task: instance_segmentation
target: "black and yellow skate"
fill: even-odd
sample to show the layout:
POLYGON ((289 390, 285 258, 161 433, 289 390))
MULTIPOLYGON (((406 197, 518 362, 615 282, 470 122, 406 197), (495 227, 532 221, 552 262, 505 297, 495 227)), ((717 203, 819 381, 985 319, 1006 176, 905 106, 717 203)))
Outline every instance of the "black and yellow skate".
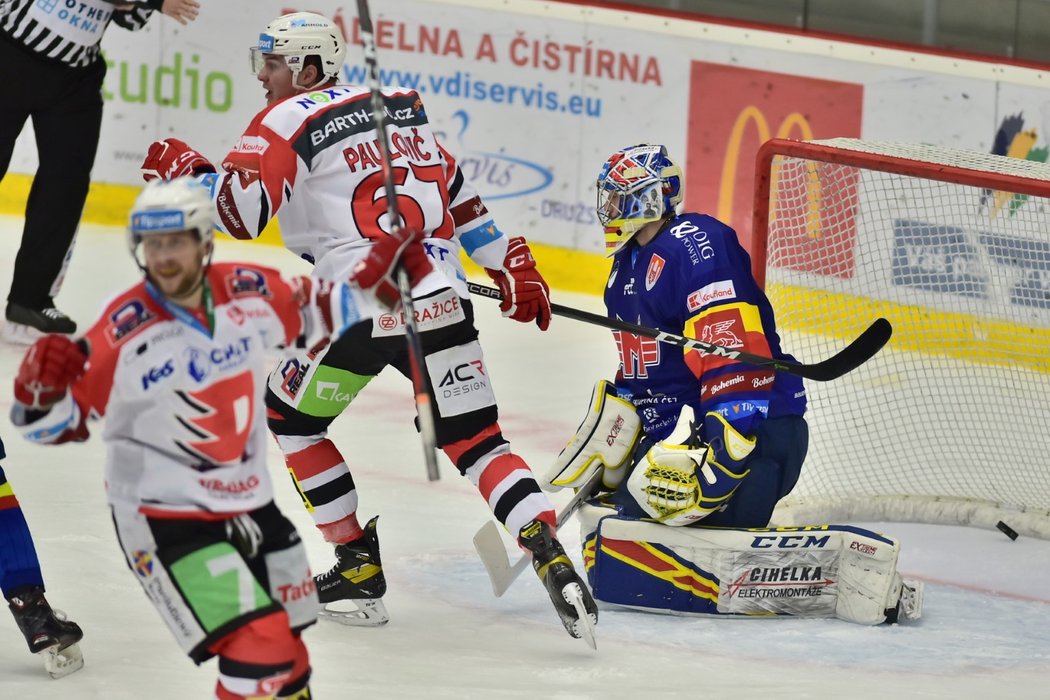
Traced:
POLYGON ((532 520, 521 529, 518 540, 522 547, 532 554, 533 567, 549 594, 552 602, 567 632, 575 638, 583 639, 595 650, 596 646, 594 627, 597 623, 598 611, 595 601, 548 524, 539 520, 532 520))
POLYGON ((388 622, 389 616, 381 599, 388 587, 382 569, 376 528, 378 515, 367 523, 362 537, 357 540, 335 546, 337 562, 329 571, 315 578, 319 599, 323 607, 319 616, 351 626, 379 626, 388 622))
POLYGON ((78 643, 83 637, 83 632, 77 624, 68 620, 63 612, 52 609, 47 601, 41 588, 33 587, 19 591, 8 599, 10 609, 18 626, 25 638, 31 653, 42 655, 46 669, 52 678, 59 678, 79 670, 83 665, 83 658, 78 643))

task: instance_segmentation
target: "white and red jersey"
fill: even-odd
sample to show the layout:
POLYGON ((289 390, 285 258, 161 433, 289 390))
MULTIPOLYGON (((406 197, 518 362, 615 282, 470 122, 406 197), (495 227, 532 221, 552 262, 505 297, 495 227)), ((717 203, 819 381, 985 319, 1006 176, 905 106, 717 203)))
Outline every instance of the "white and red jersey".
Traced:
MULTIPOLYGON (((222 173, 200 177, 211 188, 221 230, 236 238, 255 238, 274 215, 279 219, 283 241, 290 250, 316 265, 315 277, 345 280, 374 239, 391 231, 383 169, 369 89, 361 86, 338 85, 285 98, 260 112, 222 163, 222 173)), ((466 297, 465 277, 459 255, 461 247, 478 265, 499 270, 506 254, 508 240, 497 228, 473 185, 466 180, 453 157, 437 142, 418 93, 408 89, 387 88, 383 91, 398 209, 405 226, 419 228, 428 237, 425 246, 440 274, 426 277, 414 290, 416 297, 450 285, 466 297)))
POLYGON ((85 418, 106 418, 102 435, 107 445, 106 481, 109 501, 136 504, 140 511, 156 517, 211 518, 249 511, 267 504, 274 497, 266 465, 268 432, 263 398, 272 358, 267 355, 275 347, 291 344, 304 333, 310 317, 302 315, 303 301, 299 286, 282 278, 276 270, 245 263, 215 263, 209 267, 205 311, 198 315, 171 303, 144 281, 106 303, 102 315, 84 336, 91 348, 85 374, 75 382, 70 393, 44 416, 22 427, 26 438, 43 444, 86 439, 85 418))

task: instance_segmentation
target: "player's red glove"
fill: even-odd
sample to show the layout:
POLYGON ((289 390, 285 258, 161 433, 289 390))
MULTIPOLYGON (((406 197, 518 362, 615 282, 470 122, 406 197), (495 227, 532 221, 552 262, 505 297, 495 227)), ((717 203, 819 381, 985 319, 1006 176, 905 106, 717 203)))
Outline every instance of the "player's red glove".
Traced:
POLYGON ((83 374, 87 358, 80 346, 65 335, 51 334, 38 339, 30 348, 23 359, 14 382, 14 396, 17 401, 35 410, 41 410, 49 408, 64 397, 70 385, 83 374))
POLYGON ((542 331, 549 327, 551 316, 551 305, 548 285, 537 269, 535 260, 524 238, 516 237, 510 239, 502 270, 485 269, 499 287, 502 297, 500 308, 504 316, 522 322, 534 321, 542 331))
POLYGON ((417 230, 406 228, 381 238, 374 243, 368 255, 358 263, 351 278, 361 289, 372 289, 379 302, 390 309, 396 308, 400 300, 395 271, 399 265, 405 268, 413 287, 434 269, 430 260, 422 245, 423 234, 417 230))
POLYGON ((181 140, 170 138, 163 141, 153 142, 150 146, 146 157, 140 168, 145 181, 149 182, 155 179, 169 180, 182 176, 216 172, 215 167, 198 152, 181 140))

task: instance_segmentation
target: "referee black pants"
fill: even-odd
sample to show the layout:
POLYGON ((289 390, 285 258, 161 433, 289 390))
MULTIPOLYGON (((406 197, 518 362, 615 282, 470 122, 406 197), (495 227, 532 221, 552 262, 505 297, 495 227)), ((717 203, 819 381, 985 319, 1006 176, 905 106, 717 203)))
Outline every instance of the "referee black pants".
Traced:
POLYGON ((15 143, 27 120, 32 119, 39 164, 26 205, 24 230, 15 263, 8 301, 37 310, 53 306, 52 288, 64 270, 63 262, 72 244, 86 199, 99 138, 103 107, 101 90, 107 67, 102 60, 86 68, 72 68, 36 56, 0 33, 0 82, 6 93, 0 104, 0 180, 5 176, 9 168, 15 143))

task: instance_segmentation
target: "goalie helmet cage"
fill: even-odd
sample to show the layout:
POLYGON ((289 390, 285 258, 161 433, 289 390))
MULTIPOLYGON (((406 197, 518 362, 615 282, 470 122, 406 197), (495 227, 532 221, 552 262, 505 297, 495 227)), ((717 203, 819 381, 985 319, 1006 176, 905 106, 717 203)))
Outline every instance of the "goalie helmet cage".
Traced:
POLYGON ((785 525, 829 520, 906 521, 995 527, 1001 519, 1020 533, 1050 539, 1050 164, 922 144, 880 143, 841 138, 806 142, 775 139, 764 144, 758 155, 754 212, 755 270, 774 308, 784 348, 804 363, 828 356, 878 316, 889 318, 895 330, 889 345, 859 369, 833 382, 807 382, 811 446, 797 487, 778 507, 773 522, 785 525))

